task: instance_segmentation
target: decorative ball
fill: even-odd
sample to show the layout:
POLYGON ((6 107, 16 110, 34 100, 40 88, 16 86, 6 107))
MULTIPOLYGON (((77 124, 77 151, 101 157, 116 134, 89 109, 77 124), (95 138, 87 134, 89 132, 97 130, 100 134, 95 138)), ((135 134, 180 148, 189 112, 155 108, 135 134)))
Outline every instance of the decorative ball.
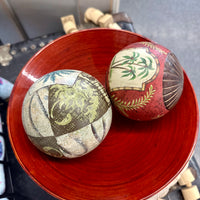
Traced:
POLYGON ((45 75, 39 79, 31 86, 26 95, 23 102, 22 113, 22 120, 25 131, 30 140, 38 149, 47 154, 54 157, 69 158, 73 158, 82 156, 88 153, 94 149, 100 144, 107 134, 111 125, 112 115, 111 103, 105 89, 97 79, 90 75, 81 71, 73 70, 60 70, 45 75))
POLYGON ((182 93, 184 80, 183 71, 179 62, 175 55, 169 50, 159 44, 148 42, 137 42, 129 45, 117 53, 113 58, 110 65, 107 78, 107 91, 116 109, 123 115, 134 120, 150 120, 158 118, 169 112, 177 103, 182 93))

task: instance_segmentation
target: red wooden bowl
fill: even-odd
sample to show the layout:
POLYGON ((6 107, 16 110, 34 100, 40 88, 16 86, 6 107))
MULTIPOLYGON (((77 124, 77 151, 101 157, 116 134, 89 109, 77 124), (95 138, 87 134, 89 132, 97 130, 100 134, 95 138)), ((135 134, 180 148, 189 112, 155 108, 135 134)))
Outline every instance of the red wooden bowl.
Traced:
POLYGON ((137 34, 125 31, 101 29, 95 29, 91 30, 87 30, 64 36, 51 43, 34 56, 26 65, 21 72, 16 81, 9 103, 7 120, 8 120, 9 137, 16 156, 19 162, 24 169, 41 187, 54 196, 61 199, 76 200, 121 200, 146 199, 156 194, 175 180, 191 158, 197 140, 198 126, 198 106, 194 91, 190 82, 184 71, 184 88, 183 93, 177 105, 166 115, 160 119, 146 122, 139 122, 127 119, 113 109, 113 121, 109 132, 105 140, 92 152, 82 157, 69 160, 64 160, 56 159, 42 153, 33 146, 27 137, 24 131, 21 118, 22 103, 26 93, 35 80, 47 73, 55 70, 64 69, 74 69, 84 71, 94 76, 105 86, 105 79, 106 71, 112 58, 117 52, 130 43, 149 40, 137 34))

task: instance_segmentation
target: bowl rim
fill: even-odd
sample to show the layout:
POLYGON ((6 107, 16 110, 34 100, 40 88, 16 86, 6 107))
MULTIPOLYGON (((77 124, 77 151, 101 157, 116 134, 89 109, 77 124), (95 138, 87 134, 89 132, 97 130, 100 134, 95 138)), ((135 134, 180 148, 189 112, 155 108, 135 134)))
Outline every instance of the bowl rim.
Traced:
MULTIPOLYGON (((25 166, 20 157, 13 142, 10 125, 9 126, 10 117, 10 113, 12 101, 12 99, 23 72, 26 67, 30 65, 34 59, 40 55, 43 51, 47 49, 53 44, 57 43, 57 42, 66 38, 72 37, 76 34, 83 34, 86 32, 92 32, 96 31, 101 32, 107 31, 114 32, 124 32, 128 34, 137 36, 145 40, 152 42, 156 43, 155 42, 146 37, 143 36, 137 33, 135 33, 125 30, 120 30, 104 28, 90 28, 92 29, 87 29, 65 35, 62 36, 56 39, 49 43, 34 54, 24 66, 18 75, 11 93, 10 98, 8 103, 7 114, 8 133, 10 142, 14 153, 17 160, 24 170, 34 182, 36 182, 40 187, 53 196, 59 199, 63 199, 64 200, 64 198, 59 196, 51 191, 43 185, 30 173, 29 169, 25 166)), ((157 194, 165 188, 172 182, 176 179, 185 168, 193 155, 196 145, 198 136, 199 126, 199 108, 197 99, 193 86, 184 69, 183 70, 184 74, 186 77, 188 81, 192 91, 196 105, 196 111, 197 115, 196 126, 195 137, 192 148, 191 149, 185 162, 182 166, 172 178, 164 185, 154 192, 145 198, 150 198, 157 194)))

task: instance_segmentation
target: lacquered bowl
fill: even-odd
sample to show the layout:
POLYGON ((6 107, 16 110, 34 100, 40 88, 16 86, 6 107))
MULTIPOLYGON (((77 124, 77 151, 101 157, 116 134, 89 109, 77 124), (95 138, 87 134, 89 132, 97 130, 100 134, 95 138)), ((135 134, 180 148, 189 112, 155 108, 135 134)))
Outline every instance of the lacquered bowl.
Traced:
POLYGON ((117 52, 130 43, 149 40, 137 34, 126 31, 103 29, 91 29, 64 36, 56 40, 37 53, 26 65, 22 70, 17 79, 10 98, 7 117, 9 134, 10 140, 15 154, 19 162, 23 168, 32 178, 36 182, 45 190, 57 198, 71 200, 120 200, 147 199, 154 196, 174 182, 188 163, 193 153, 197 139, 199 119, 197 102, 193 88, 185 72, 184 73, 184 86, 183 93, 178 103, 170 112, 160 119, 146 122, 139 122, 127 119, 113 109, 113 120, 110 131, 104 141, 94 150, 90 153, 82 157, 69 160, 56 159, 42 153, 33 146, 27 137, 24 131, 21 118, 22 103, 26 93, 35 80, 47 73, 55 70, 64 69, 74 69, 86 72, 94 76, 105 86, 105 80, 106 72, 112 58, 117 52))

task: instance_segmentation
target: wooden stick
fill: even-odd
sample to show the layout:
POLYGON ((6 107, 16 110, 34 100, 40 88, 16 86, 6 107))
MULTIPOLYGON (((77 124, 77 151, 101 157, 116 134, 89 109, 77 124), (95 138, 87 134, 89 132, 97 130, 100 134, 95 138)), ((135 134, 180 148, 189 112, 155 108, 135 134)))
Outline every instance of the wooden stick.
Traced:
POLYGON ((84 17, 84 21, 86 22, 91 21, 97 25, 99 25, 101 27, 106 28, 121 29, 121 28, 116 22, 115 24, 113 18, 111 14, 104 14, 99 10, 95 8, 88 8, 85 13, 84 17))
POLYGON ((109 28, 120 30, 121 30, 121 27, 116 23, 111 23, 113 24, 109 24, 108 27, 109 28))
POLYGON ((199 190, 198 189, 196 185, 194 185, 190 187, 186 187, 181 190, 184 198, 186 200, 196 200, 200 198, 199 190))
POLYGON ((73 15, 66 15, 68 16, 61 17, 61 21, 63 26, 63 28, 66 34, 67 34, 71 33, 76 32, 78 31, 75 20, 73 15))
POLYGON ((99 20, 101 16, 102 17, 104 14, 99 10, 95 8, 91 7, 89 8, 85 11, 84 18, 84 20, 86 23, 90 21, 91 21, 97 25, 99 24, 99 20))
POLYGON ((192 184, 191 184, 195 179, 195 178, 190 168, 187 168, 181 175, 179 180, 178 181, 179 185, 184 186, 184 185, 188 187, 191 187, 192 184))
POLYGON ((110 23, 111 24, 114 23, 113 18, 111 14, 106 14, 101 17, 100 18, 98 22, 100 27, 108 27, 110 23))

